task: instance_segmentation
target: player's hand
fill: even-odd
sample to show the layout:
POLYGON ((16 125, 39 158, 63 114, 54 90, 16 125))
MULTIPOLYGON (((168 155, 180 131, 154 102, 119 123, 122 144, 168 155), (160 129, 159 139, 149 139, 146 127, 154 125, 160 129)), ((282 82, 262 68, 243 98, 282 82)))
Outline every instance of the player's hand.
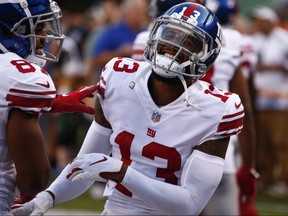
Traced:
POLYGON ((241 166, 237 173, 237 181, 239 186, 240 192, 240 203, 252 203, 254 200, 256 196, 256 182, 258 177, 259 179, 259 175, 253 168, 246 166, 241 166))
POLYGON ((90 114, 94 114, 95 110, 91 107, 87 105, 82 101, 83 99, 88 97, 89 98, 94 97, 93 93, 97 90, 99 86, 97 85, 90 85, 92 86, 87 86, 81 87, 75 91, 73 91, 69 93, 61 95, 57 95, 53 102, 51 109, 49 112, 53 113, 60 112, 67 113, 78 112, 82 112, 90 114))
POLYGON ((126 172, 127 166, 121 161, 100 153, 92 153, 90 154, 84 154, 76 157, 70 164, 70 170, 68 170, 69 174, 65 177, 73 181, 88 179, 103 182, 107 182, 109 179, 116 182, 121 182, 126 172))
POLYGON ((36 196, 36 194, 32 195, 28 195, 21 192, 20 191, 19 197, 14 198, 14 203, 17 204, 23 204, 30 201, 31 200, 36 196))
POLYGON ((24 204, 16 204, 12 206, 11 213, 14 215, 22 215, 20 216, 27 215, 35 215, 39 216, 40 215, 44 215, 49 209, 53 208, 54 204, 54 200, 51 194, 46 191, 43 191, 38 194, 37 194, 35 198, 28 202, 24 204))

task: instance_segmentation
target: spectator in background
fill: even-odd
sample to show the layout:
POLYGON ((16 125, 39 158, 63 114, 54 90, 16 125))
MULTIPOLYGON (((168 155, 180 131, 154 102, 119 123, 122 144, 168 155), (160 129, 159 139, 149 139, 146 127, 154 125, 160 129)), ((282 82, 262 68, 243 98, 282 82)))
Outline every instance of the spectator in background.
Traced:
POLYGON ((90 30, 88 27, 89 27, 89 20, 85 19, 87 18, 87 10, 92 6, 95 1, 96 0, 75 1, 71 2, 66 0, 59 0, 59 6, 64 9, 63 10, 63 32, 65 32, 65 35, 69 35, 76 43, 80 52, 81 57, 83 53, 84 42, 90 30))
POLYGON ((262 190, 271 194, 280 195, 287 194, 288 174, 288 141, 287 137, 288 129, 288 33, 283 29, 278 27, 278 16, 272 8, 266 7, 260 7, 253 10, 252 15, 255 43, 259 59, 255 76, 256 100, 257 126, 258 141, 257 148, 257 169, 260 171, 262 190))
POLYGON ((288 12, 287 14, 288 8, 288 2, 284 2, 282 3, 276 8, 276 12, 279 18, 279 26, 284 29, 288 30, 288 12))
MULTIPOLYGON (((108 61, 112 58, 116 56, 123 57, 131 57, 132 51, 132 44, 136 36, 139 32, 144 30, 147 26, 149 21, 148 17, 147 6, 147 0, 123 0, 121 4, 118 9, 120 14, 121 19, 117 23, 113 23, 105 28, 100 34, 93 49, 91 58, 87 60, 87 65, 86 65, 88 76, 97 77, 96 79, 97 81, 100 71, 108 61), (94 74, 96 70, 97 74, 94 74)), ((95 78, 91 78, 90 80, 95 80, 95 78)))
POLYGON ((89 26, 90 32, 89 30, 88 36, 85 41, 85 45, 84 50, 85 51, 84 55, 84 59, 92 57, 92 53, 95 45, 96 45, 98 38, 101 32, 104 30, 106 26, 112 25, 118 22, 121 18, 121 16, 119 8, 123 0, 103 0, 92 5, 92 7, 88 10, 88 14, 87 18, 89 21, 89 26))
MULTIPOLYGON (((82 2, 78 1, 72 4, 68 1, 58 1, 63 9, 62 11, 65 17, 62 21, 63 30, 66 38, 63 44, 62 51, 58 62, 49 66, 49 70, 55 83, 57 89, 57 93, 64 93, 78 88, 82 85, 87 83, 84 76, 83 49, 85 39, 90 29, 87 27, 86 12, 93 1, 88 1, 82 2)), ((85 134, 92 119, 89 116, 82 113, 67 113, 69 114, 58 115, 60 114, 49 115, 48 136, 49 142, 48 149, 49 157, 52 167, 52 171, 53 177, 57 176, 71 159, 74 158, 79 149, 85 134), (80 133, 83 129, 83 138, 80 133)), ((90 100, 90 104, 93 106, 93 100, 90 100)))
POLYGON ((94 50, 97 45, 97 42, 101 34, 108 26, 112 26, 119 22, 122 15, 119 9, 123 0, 104 0, 94 4, 88 11, 88 20, 90 20, 90 31, 85 41, 84 54, 84 61, 85 77, 89 82, 93 83, 97 83, 99 79, 98 74, 99 76, 102 67, 97 67, 93 61, 94 57, 94 50))

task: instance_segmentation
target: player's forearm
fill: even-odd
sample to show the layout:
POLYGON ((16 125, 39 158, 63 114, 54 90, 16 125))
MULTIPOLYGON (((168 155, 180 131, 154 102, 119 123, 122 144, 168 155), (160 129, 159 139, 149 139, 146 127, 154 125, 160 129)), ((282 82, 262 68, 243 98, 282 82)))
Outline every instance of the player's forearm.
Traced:
POLYGON ((109 139, 112 132, 112 130, 104 127, 94 121, 91 124, 89 129, 86 135, 80 150, 79 151, 78 155, 92 153, 103 153, 107 155, 111 154, 111 147, 109 139))
MULTIPOLYGON (((167 183, 150 178, 130 167, 128 169, 122 183, 126 188, 150 205, 154 207, 164 214, 187 215, 185 214, 194 215, 198 215, 203 209, 216 189, 222 176, 224 160, 217 157, 216 162, 207 160, 201 156, 199 158, 197 154, 195 154, 188 163, 185 168, 187 171, 181 178, 181 185, 175 185, 167 183)), ((199 153, 203 155, 205 153, 199 153)))
POLYGON ((256 138, 253 113, 252 114, 252 109, 245 109, 244 126, 241 133, 239 135, 239 142, 241 154, 242 162, 242 164, 250 167, 254 167, 255 163, 255 152, 256 142, 256 138))
POLYGON ((254 128, 249 128, 247 125, 245 129, 244 127, 243 130, 240 135, 239 133, 240 148, 242 159, 242 164, 250 167, 254 167, 255 163, 255 159, 254 161, 255 155, 255 143, 256 143, 255 139, 255 135, 254 128))
POLYGON ((52 192, 54 194, 55 198, 55 204, 64 202, 69 201, 77 197, 83 193, 88 189, 89 189, 94 182, 93 180, 77 181, 72 181, 67 179, 66 177, 69 173, 68 174, 67 169, 67 165, 64 170, 61 173, 47 189, 47 190, 52 192))

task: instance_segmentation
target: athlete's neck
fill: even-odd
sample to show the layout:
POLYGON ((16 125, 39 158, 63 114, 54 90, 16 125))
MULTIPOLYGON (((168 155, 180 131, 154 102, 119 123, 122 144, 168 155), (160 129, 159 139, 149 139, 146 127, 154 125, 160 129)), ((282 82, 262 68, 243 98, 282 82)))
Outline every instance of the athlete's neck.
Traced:
POLYGON ((148 88, 151 96, 154 102, 157 106, 164 106, 172 102, 178 98, 179 96, 183 94, 184 90, 183 86, 179 78, 165 78, 158 75, 153 72, 152 73, 149 78, 148 83, 148 88))

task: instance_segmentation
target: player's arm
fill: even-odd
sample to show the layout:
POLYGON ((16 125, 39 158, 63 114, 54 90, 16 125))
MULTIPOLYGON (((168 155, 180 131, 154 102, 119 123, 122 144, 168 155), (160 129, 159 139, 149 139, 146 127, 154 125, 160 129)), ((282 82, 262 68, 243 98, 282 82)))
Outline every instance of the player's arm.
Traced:
POLYGON ((242 205, 246 203, 253 203, 256 196, 256 180, 259 176, 257 172, 254 169, 255 158, 256 136, 254 119, 253 112, 250 95, 248 87, 248 81, 244 78, 240 65, 236 71, 232 80, 231 79, 230 87, 231 91, 237 93, 241 99, 242 102, 245 109, 245 115, 243 120, 244 124, 242 131, 238 136, 242 163, 240 167, 237 172, 237 180, 239 187, 239 197, 242 210, 243 209, 242 205))
MULTIPOLYGON (((174 185, 154 179, 148 177, 134 169, 124 164, 119 165, 119 161, 112 158, 106 157, 108 159, 102 164, 98 163, 97 171, 90 167, 90 168, 91 175, 87 173, 88 178, 100 180, 104 178, 112 180, 116 182, 120 182, 129 190, 134 194, 161 211, 161 212, 169 214, 190 214, 195 215, 200 213, 214 192, 219 183, 223 173, 224 159, 229 141, 229 137, 224 139, 212 140, 207 141, 196 147, 192 154, 184 166, 181 178, 181 185, 174 185), (113 170, 108 170, 110 166, 115 168, 117 164, 117 171, 113 170)), ((106 127, 111 127, 105 118, 99 102, 96 102, 96 112, 95 121, 99 124, 106 127)), ((84 157, 78 161, 74 161, 76 166, 87 160, 86 163, 91 164, 88 159, 98 161, 97 157, 103 160, 103 155, 94 154, 96 155, 84 157)), ((76 182, 83 182, 81 181, 73 181, 76 182)))
MULTIPOLYGON (((107 155, 111 154, 111 147, 109 139, 112 132, 110 125, 104 116, 100 103, 98 99, 96 99, 95 108, 96 113, 95 114, 95 119, 92 123, 86 135, 80 150, 77 156, 85 154, 98 152, 99 153, 103 153, 107 155)), ((69 164, 46 190, 52 193, 55 200, 55 203, 59 203, 68 201, 73 199, 77 197, 86 191, 94 182, 93 180, 81 181, 77 181, 73 182, 67 179, 67 175, 69 175, 70 170, 69 169, 69 164)))
POLYGON ((242 163, 244 166, 253 167, 254 165, 254 157, 256 141, 255 126, 252 106, 249 92, 248 88, 248 84, 245 78, 244 77, 240 66, 239 66, 236 71, 233 78, 230 83, 230 90, 238 94, 241 100, 245 110, 245 115, 243 120, 244 122, 244 126, 241 133, 239 135, 240 147, 242 159, 242 163))
MULTIPOLYGON (((78 156, 83 154, 94 153, 96 152, 101 153, 108 155, 111 153, 111 147, 109 139, 112 132, 110 125, 104 116, 101 106, 97 97, 95 104, 95 118, 90 127, 86 135, 80 150, 78 156)), ((77 197, 86 191, 94 182, 93 180, 88 180, 83 182, 79 181, 73 182, 67 179, 67 175, 69 175, 68 165, 55 180, 49 187, 47 190, 51 192, 55 199, 55 203, 59 203, 68 201, 73 199, 77 197)))
POLYGON ((197 148, 193 152, 185 164, 183 170, 181 177, 181 184, 177 186, 150 178, 130 167, 128 168, 124 178, 123 178, 122 183, 126 188, 146 202, 158 209, 163 213, 179 215, 185 214, 194 215, 198 215, 205 206, 216 189, 219 183, 223 173, 224 160, 223 157, 225 155, 229 140, 230 139, 220 139, 222 140, 207 141, 197 148), (219 145, 220 151, 218 148, 219 145))
MULTIPOLYGON (((200 212, 216 188, 221 178, 223 170, 224 159, 229 139, 221 139, 217 140, 207 141, 195 149, 188 162, 187 168, 183 173, 181 186, 177 186, 153 179, 149 178, 137 171, 125 165, 122 166, 120 172, 108 174, 107 176, 101 175, 105 178, 118 182, 122 182, 133 193, 150 203, 163 212, 187 213, 200 212), (201 181, 196 181, 195 176, 201 176, 201 181), (172 210, 166 206, 174 206, 172 210), (176 195, 179 199, 173 199, 176 195), (125 175, 124 181, 122 180, 125 175), (174 208, 178 206, 180 208, 174 208)), ((72 181, 66 178, 69 173, 69 166, 67 166, 56 180, 52 184, 48 189, 54 194, 56 203, 70 200, 78 196, 83 192, 88 189, 93 182, 93 178, 85 181, 72 181)), ((100 131, 103 129, 109 130, 110 126, 104 115, 98 99, 95 106, 96 113, 94 126, 100 131)), ((84 144, 80 151, 81 155, 86 153, 97 152, 95 148, 88 144, 85 137, 84 144)), ((94 140, 90 143, 94 145, 100 141, 94 140)), ((100 143, 104 144, 103 139, 100 143)), ((93 135, 97 134, 95 130, 93 135)), ((97 160, 96 156, 94 159, 97 160)))
POLYGON ((50 166, 49 161, 46 154, 45 148, 45 144, 44 140, 39 123, 38 115, 34 115, 19 109, 14 108, 10 110, 7 125, 7 142, 10 153, 14 161, 17 173, 16 180, 17 186, 19 187, 20 191, 26 194, 34 194, 39 192, 44 189, 47 185, 49 180, 50 170, 50 166))
POLYGON ((135 195, 164 214, 187 215, 198 215, 203 209, 216 189, 223 174, 224 158, 228 144, 230 138, 206 141, 194 150, 191 155, 185 163, 183 169, 181 176, 181 181, 179 185, 170 184, 147 176, 129 166, 125 165, 122 161, 112 158, 106 155, 97 153, 82 155, 76 158, 70 165, 70 174, 66 177, 73 182, 84 182, 88 180, 104 181, 108 179, 120 183, 135 195), (77 181, 79 180, 86 180, 84 181, 77 181))

